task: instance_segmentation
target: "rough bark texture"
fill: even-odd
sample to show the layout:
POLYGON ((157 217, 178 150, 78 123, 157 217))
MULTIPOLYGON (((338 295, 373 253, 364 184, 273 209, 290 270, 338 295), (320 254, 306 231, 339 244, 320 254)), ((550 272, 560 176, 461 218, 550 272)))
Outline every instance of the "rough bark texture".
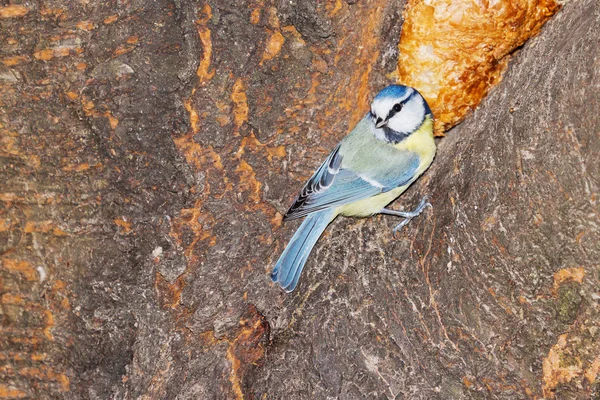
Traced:
POLYGON ((397 221, 383 217, 336 220, 316 247, 297 290, 288 296, 271 283, 267 274, 298 223, 281 224, 281 216, 304 180, 364 112, 373 93, 387 83, 385 74, 395 70, 403 2, 238 1, 130 1, 102 2, 36 1, 0 6, 0 177, 0 398, 117 398, 180 399, 265 398, 500 399, 533 398, 587 399, 600 396, 596 377, 600 369, 599 306, 600 243, 599 212, 600 7, 596 0, 572 0, 515 57, 502 83, 470 118, 440 141, 435 164, 399 203, 411 208, 425 192, 431 194, 433 206, 395 239, 390 231, 397 221))

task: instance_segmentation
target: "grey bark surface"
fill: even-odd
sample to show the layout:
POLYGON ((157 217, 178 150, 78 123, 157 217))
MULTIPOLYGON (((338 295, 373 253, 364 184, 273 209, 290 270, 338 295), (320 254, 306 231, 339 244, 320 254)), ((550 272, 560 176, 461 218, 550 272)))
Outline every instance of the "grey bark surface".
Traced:
MULTIPOLYGON (((25 61, 0 65, 3 151, 0 158, 0 257, 1 340, 0 398, 295 399, 504 399, 537 398, 584 399, 600 397, 593 361, 600 360, 599 328, 600 230, 598 195, 600 180, 600 6, 596 0, 571 0, 538 35, 517 52, 503 81, 468 119, 438 142, 438 154, 431 168, 395 205, 412 209, 424 193, 432 195, 432 206, 394 238, 391 230, 399 221, 390 217, 335 220, 315 247, 296 291, 287 295, 270 282, 268 273, 299 222, 280 223, 281 216, 305 180, 350 127, 351 110, 338 89, 356 82, 347 71, 363 72, 351 56, 359 39, 339 26, 362 19, 371 2, 348 2, 347 20, 328 16, 320 2, 213 2, 166 1, 45 4, 31 1, 26 16, 0 20, 4 58, 23 56, 25 61), (262 48, 281 24, 285 41, 277 58, 264 58, 262 48), (251 24, 253 7, 261 8, 261 19, 251 24), (91 21, 92 29, 75 28, 80 21, 91 21), (209 50, 206 31, 210 29, 210 65, 204 68, 209 50), (337 45, 350 48, 332 54, 337 45)), ((388 83, 384 75, 394 70, 402 2, 387 3, 368 87, 371 94, 388 83)), ((369 100, 357 95, 348 102, 365 110, 369 100)))

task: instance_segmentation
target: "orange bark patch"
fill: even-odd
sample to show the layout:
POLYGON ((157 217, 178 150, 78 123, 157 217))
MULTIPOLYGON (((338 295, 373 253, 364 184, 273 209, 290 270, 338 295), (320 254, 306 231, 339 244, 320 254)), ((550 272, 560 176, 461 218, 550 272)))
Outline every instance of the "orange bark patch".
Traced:
POLYGON ((234 111, 233 109, 235 127, 238 128, 248 119, 248 112, 247 97, 245 91, 244 85, 241 78, 236 81, 234 85, 233 90, 231 95, 231 99, 234 103, 234 111))
POLYGON ((34 52, 34 58, 35 58, 39 60, 47 61, 53 58, 54 56, 54 51, 51 49, 43 49, 45 50, 41 50, 34 52))
POLYGON ((260 192, 262 185, 256 178, 256 175, 252 167, 244 160, 240 160, 240 163, 235 171, 240 173, 240 182, 238 187, 240 190, 249 192, 249 199, 255 203, 260 203, 261 197, 260 192))
POLYGON ((31 360, 34 361, 43 361, 47 359, 47 354, 43 353, 32 353, 30 356, 31 360))
POLYGON ((67 233, 61 229, 57 227, 53 227, 52 230, 52 234, 55 236, 67 236, 67 233))
POLYGON ((13 4, 14 5, 9 5, 1 7, 0 8, 0 18, 12 18, 21 17, 25 15, 29 12, 29 9, 21 5, 17 5, 13 4))
POLYGON ((268 38, 266 46, 262 56, 261 64, 266 61, 273 59, 280 52, 285 40, 285 39, 281 33, 282 32, 276 31, 268 38))
POLYGON ((545 397, 553 397, 552 391, 559 385, 570 381, 582 373, 582 364, 580 358, 571 356, 566 348, 567 346, 567 334, 563 334, 559 338, 557 343, 550 350, 547 357, 543 361, 542 367, 543 375, 543 393, 545 397))
POLYGON ((60 383, 63 391, 70 391, 70 382, 68 378, 65 374, 55 372, 51 369, 47 367, 43 366, 39 368, 22 368, 19 372, 20 375, 33 378, 36 378, 48 381, 55 381, 60 383))
POLYGON ((462 379, 463 384, 468 388, 469 388, 474 384, 467 378, 469 377, 464 376, 462 379))
POLYGON ((113 116, 111 112, 110 111, 106 111, 103 115, 108 118, 110 127, 114 130, 118 126, 119 120, 113 116))
POLYGON ((399 82, 417 88, 427 100, 436 118, 435 132, 440 134, 462 120, 468 112, 474 109, 493 86, 499 83, 508 62, 506 56, 532 36, 538 33, 542 26, 560 7, 556 0, 501 0, 494 2, 478 2, 471 0, 434 0, 426 2, 415 0, 409 0, 403 13, 404 19, 399 49, 397 77, 399 82))
POLYGON ((64 10, 60 8, 43 8, 39 10, 41 16, 51 16, 57 18, 61 18, 64 14, 64 10))
POLYGON ((253 10, 250 17, 250 22, 255 25, 260 21, 261 12, 261 8, 257 8, 253 10))
POLYGON ((246 316, 240 320, 240 329, 236 337, 231 343, 227 353, 227 358, 231 363, 231 371, 229 377, 236 399, 244 399, 244 395, 242 391, 242 383, 244 375, 249 369, 250 366, 258 364, 264 357, 265 349, 262 344, 269 335, 269 326, 266 320, 253 305, 249 305, 249 310, 246 316))
POLYGON ((23 305, 25 303, 22 297, 11 293, 5 293, 0 299, 0 303, 3 304, 19 305, 23 305))
MULTIPOLYGON (((214 218, 208 213, 203 211, 203 198, 209 195, 211 191, 208 176, 205 180, 205 184, 202 198, 198 199, 193 208, 186 209, 182 209, 179 217, 173 221, 173 225, 170 235, 181 242, 181 236, 184 228, 190 229, 193 233, 194 238, 186 248, 184 252, 187 257, 192 257, 196 243, 207 240, 210 247, 216 243, 216 238, 210 232, 211 226, 214 222, 214 218)), ((190 121, 192 128, 192 132, 184 136, 175 139, 174 142, 179 151, 185 156, 187 163, 197 171, 201 171, 207 175, 216 169, 220 175, 223 168, 220 155, 214 150, 212 146, 203 146, 194 141, 194 136, 198 129, 198 116, 196 112, 192 107, 190 99, 184 103, 186 108, 190 114, 190 121)))
POLYGON ((585 372, 585 376, 589 383, 592 384, 594 383, 597 377, 600 372, 600 356, 597 356, 594 360, 590 366, 585 372))
POLYGON ((123 219, 115 219, 114 222, 117 225, 122 228, 125 233, 129 233, 131 230, 131 226, 132 226, 131 222, 129 222, 123 219))
POLYGON ((193 135, 187 135, 176 139, 174 141, 179 150, 182 151, 186 158, 187 163, 194 166, 196 170, 201 171, 209 165, 219 170, 223 170, 223 166, 220 155, 214 151, 212 146, 208 146, 204 147, 197 143, 193 139, 193 135))
POLYGON ((0 232, 6 232, 12 229, 16 224, 17 226, 17 222, 13 221, 12 222, 8 219, 2 218, 0 218, 0 232))
POLYGON ((268 156, 267 157, 270 162, 274 158, 281 159, 285 157, 286 153, 285 148, 283 145, 266 149, 267 151, 268 156))
POLYGON ((23 201, 24 199, 16 194, 16 193, 11 192, 7 192, 5 193, 0 193, 0 201, 6 202, 23 201))
POLYGON ((114 23, 118 19, 118 15, 112 15, 103 20, 103 23, 107 25, 110 24, 114 23))
POLYGON ((271 220, 270 221, 270 222, 273 227, 280 227, 282 224, 283 219, 283 215, 281 213, 277 212, 275 212, 275 214, 271 220))
POLYGON ((57 45, 56 47, 39 50, 34 52, 33 57, 39 60, 47 61, 52 59, 56 57, 64 57, 68 56, 72 54, 79 54, 84 50, 80 47, 75 45, 57 45))
POLYGON ((583 279, 585 276, 585 271, 583 267, 575 267, 571 268, 568 268, 560 270, 554 274, 554 282, 553 291, 556 293, 561 284, 565 282, 570 281, 580 283, 582 283, 583 279))
POLYGON ((114 54, 116 56, 128 53, 132 51, 135 47, 133 46, 120 45, 115 49, 114 54))
POLYGON ((343 5, 341 0, 335 0, 334 4, 328 12, 328 15, 331 17, 335 16, 342 8, 343 5))
POLYGON ((193 107, 190 99, 184 101, 184 106, 187 111, 188 110, 190 123, 193 133, 197 133, 199 128, 198 124, 199 122, 199 118, 197 113, 193 107))
POLYGON ((17 399, 27 397, 26 393, 16 388, 2 384, 0 384, 0 399, 17 399))
POLYGON ((9 57, 2 59, 2 63, 7 66, 14 66, 29 60, 28 57, 24 56, 15 56, 13 57, 9 57))
POLYGON ((44 314, 46 318, 46 325, 43 330, 44 335, 45 335, 48 340, 54 340, 51 330, 54 326, 55 325, 54 321, 54 317, 50 310, 44 310, 44 314))
POLYGON ((61 169, 66 172, 74 172, 72 171, 79 172, 83 172, 89 170, 91 167, 89 163, 80 163, 82 164, 78 164, 68 165, 61 168, 61 169))
POLYGON ((3 268, 11 272, 16 272, 22 274, 26 280, 30 281, 34 281, 38 279, 38 274, 36 270, 32 267, 30 263, 24 260, 18 260, 2 258, 3 268))
POLYGON ((18 139, 19 135, 15 132, 9 131, 1 131, 2 135, 0 137, 0 154, 6 155, 17 156, 22 156, 22 153, 18 146, 18 139))
POLYGON ((184 276, 181 276, 172 284, 165 280, 162 275, 158 272, 156 272, 155 279, 155 288, 158 294, 158 298, 163 308, 170 308, 174 309, 179 305, 182 293, 185 286, 185 280, 184 276))
POLYGON ((82 108, 86 116, 92 116, 94 111, 95 105, 91 100, 87 100, 86 98, 82 98, 81 100, 82 102, 82 108))
POLYGON ((260 142, 256 137, 252 131, 249 136, 243 137, 241 141, 240 146, 235 155, 236 158, 241 158, 245 154, 247 149, 252 152, 259 149, 262 151, 265 145, 260 142))
POLYGON ((207 240, 209 245, 212 246, 216 244, 216 237, 210 233, 210 226, 215 223, 213 216, 205 212, 202 212, 202 201, 197 201, 194 208, 186 209, 182 209, 180 213, 180 218, 174 221, 174 229, 171 235, 178 239, 179 235, 177 232, 181 232, 184 225, 192 231, 195 237, 185 251, 186 256, 191 257, 195 246, 198 242, 207 240))
POLYGON ((66 236, 66 233, 62 229, 58 228, 54 222, 50 221, 27 221, 23 231, 26 233, 51 233, 57 236, 66 236))
POLYGON ((196 21, 197 29, 203 49, 203 54, 197 71, 197 75, 201 84, 206 82, 214 76, 215 70, 209 71, 212 57, 212 47, 211 32, 207 26, 209 21, 212 17, 212 9, 209 4, 205 4, 202 11, 203 15, 196 21))
POLYGON ((95 24, 90 21, 81 21, 76 24, 76 27, 81 30, 88 31, 95 29, 95 24))

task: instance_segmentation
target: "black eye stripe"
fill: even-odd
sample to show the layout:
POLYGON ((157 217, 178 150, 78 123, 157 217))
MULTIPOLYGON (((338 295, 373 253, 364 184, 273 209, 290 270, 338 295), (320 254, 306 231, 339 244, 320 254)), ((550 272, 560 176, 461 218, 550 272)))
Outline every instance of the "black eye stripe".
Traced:
POLYGON ((403 104, 401 103, 396 103, 389 112, 386 118, 386 120, 388 120, 394 116, 394 115, 402 110, 403 106, 403 104))

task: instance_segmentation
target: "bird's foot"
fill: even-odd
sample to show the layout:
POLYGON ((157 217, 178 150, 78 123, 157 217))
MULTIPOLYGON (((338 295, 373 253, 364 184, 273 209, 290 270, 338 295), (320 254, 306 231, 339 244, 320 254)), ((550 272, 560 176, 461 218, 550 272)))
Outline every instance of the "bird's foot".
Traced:
POLYGON ((414 218, 422 213, 426 207, 433 207, 428 201, 430 197, 429 195, 425 195, 421 200, 417 208, 409 212, 392 210, 383 208, 380 213, 383 214, 397 216, 404 218, 404 220, 396 226, 393 230, 394 236, 405 226, 414 218))

